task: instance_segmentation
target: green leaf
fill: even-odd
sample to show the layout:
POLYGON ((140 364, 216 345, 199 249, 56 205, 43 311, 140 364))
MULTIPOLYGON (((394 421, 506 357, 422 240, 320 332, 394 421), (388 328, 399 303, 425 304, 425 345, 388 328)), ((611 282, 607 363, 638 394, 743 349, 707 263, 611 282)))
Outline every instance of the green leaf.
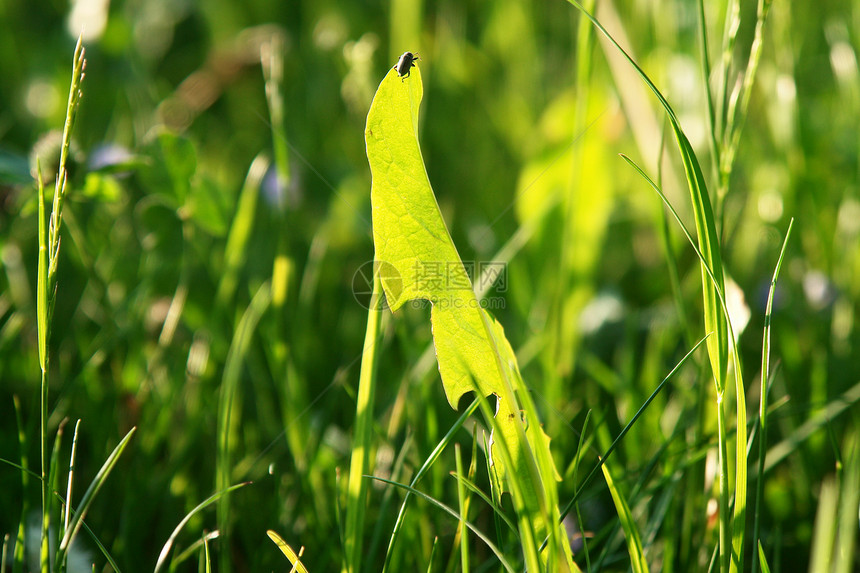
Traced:
POLYGON ((157 189, 159 194, 169 198, 171 204, 175 207, 183 206, 191 189, 191 178, 196 173, 197 159, 196 151, 192 142, 186 138, 162 128, 150 144, 148 149, 152 162, 149 167, 141 170, 141 176, 148 189, 157 189))
MULTIPOLYGON (((493 322, 479 306, 472 290, 471 283, 442 218, 426 173, 417 138, 418 109, 423 92, 419 73, 414 69, 408 81, 402 81, 395 72, 390 73, 381 84, 369 112, 366 133, 367 150, 373 177, 371 197, 373 213, 373 233, 377 260, 387 271, 380 277, 390 310, 396 311, 409 300, 424 299, 432 302, 431 320, 439 367, 448 402, 455 410, 462 395, 477 388, 482 396, 499 395, 498 419, 514 421, 505 424, 505 433, 516 440, 517 426, 521 427, 518 404, 512 393, 510 364, 501 362, 494 338, 486 325, 493 322)), ((520 468, 522 451, 512 452, 514 465, 520 468)))
POLYGON ((86 175, 83 185, 80 190, 80 194, 94 201, 106 203, 118 201, 122 194, 122 188, 114 177, 100 173, 93 172, 86 175))
POLYGON ((574 568, 568 544, 558 523, 556 482, 558 478, 549 450, 549 438, 542 430, 533 404, 519 373, 516 358, 500 324, 481 307, 440 212, 426 171, 418 141, 418 115, 423 92, 420 69, 416 67, 405 80, 392 69, 379 86, 368 115, 365 136, 373 180, 371 194, 376 261, 385 271, 380 278, 390 309, 395 312, 409 300, 422 299, 432 302, 431 322, 439 369, 448 402, 454 409, 465 392, 476 391, 480 397, 495 395, 497 402, 495 417, 484 404, 484 413, 493 429, 491 436, 491 460, 499 479, 495 485, 511 493, 520 519, 520 534, 530 571, 540 569, 537 548, 538 535, 548 528, 552 547, 548 554, 552 562, 574 568))
POLYGON ((223 188, 210 178, 201 177, 196 179, 195 184, 191 187, 187 205, 192 218, 199 227, 210 234, 217 237, 222 237, 227 233, 229 215, 232 215, 230 201, 223 188))

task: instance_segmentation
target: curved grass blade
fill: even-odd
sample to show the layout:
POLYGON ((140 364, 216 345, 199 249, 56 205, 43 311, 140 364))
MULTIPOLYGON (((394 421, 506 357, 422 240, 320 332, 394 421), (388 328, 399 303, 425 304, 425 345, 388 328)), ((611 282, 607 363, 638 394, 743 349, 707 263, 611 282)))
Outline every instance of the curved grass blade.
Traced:
MULTIPOLYGON (((479 400, 475 399, 471 404, 455 422, 417 471, 410 484, 410 488, 415 488, 418 482, 429 470, 453 438, 454 434, 460 429, 465 421, 476 411, 479 406, 479 400)), ((382 571, 387 571, 392 553, 393 548, 400 533, 405 516, 407 503, 411 495, 411 491, 407 490, 396 519, 389 542, 384 565, 382 571)))
POLYGON ((460 483, 467 488, 480 497, 493 511, 494 518, 497 518, 507 526, 510 531, 516 534, 517 530, 517 526, 505 512, 503 508, 497 504, 472 481, 456 472, 451 472, 451 474, 460 483))
MULTIPOLYGON (((171 573, 177 569, 179 565, 199 551, 200 551, 204 544, 208 545, 211 540, 216 539, 220 536, 220 532, 216 530, 207 533, 200 538, 196 540, 188 547, 176 555, 171 561, 169 570, 171 573)), ((208 546, 206 550, 208 552, 208 546)))
POLYGON ((708 337, 706 336, 699 340, 664 378, 661 382, 618 435, 600 459, 598 463, 583 481, 577 490, 574 496, 566 506, 562 513, 562 517, 567 515, 579 497, 596 473, 602 466, 609 457, 620 442, 633 426, 646 409, 672 377, 697 349, 705 342, 708 337))
MULTIPOLYGON (((95 534, 85 521, 81 520, 81 528, 87 533, 92 542, 93 542, 110 565, 115 573, 121 573, 122 571, 111 554, 101 541, 95 534)), ((61 504, 65 504, 67 502, 55 491, 55 496, 61 504)))
MULTIPOLYGON (((746 405, 744 387, 735 335, 730 321, 724 293, 724 286, 718 279, 716 274, 664 193, 638 165, 625 155, 621 154, 622 158, 637 171, 660 197, 680 227, 700 260, 704 273, 710 280, 715 292, 732 342, 730 346, 735 367, 733 371, 736 384, 736 428, 734 512, 731 523, 721 518, 720 523, 720 562, 722 571, 734 571, 741 567, 743 560, 743 550, 745 530, 747 477, 747 448, 746 405), (727 546, 731 538, 731 551, 727 546)), ((717 421, 719 436, 720 474, 720 515, 729 515, 730 511, 728 484, 727 433, 725 415, 723 409, 723 395, 718 392, 717 421)))
POLYGON ((443 503, 416 489, 406 485, 379 477, 367 475, 366 477, 401 488, 412 494, 424 499, 450 515, 457 520, 462 522, 469 529, 480 539, 484 542, 487 546, 496 556, 505 569, 508 573, 513 573, 514 569, 505 557, 503 553, 486 535, 470 522, 461 519, 461 516, 454 510, 443 503))
POLYGON ((214 494, 199 504, 186 515, 180 522, 171 534, 160 552, 156 565, 154 569, 154 573, 158 573, 163 567, 175 541, 182 529, 190 520, 193 516, 203 509, 222 498, 224 496, 238 489, 248 485, 253 482, 243 482, 229 487, 214 494))
MULTIPOLYGON (((700 249, 707 264, 712 270, 716 284, 721 290, 724 284, 719 241, 707 188, 700 165, 672 107, 648 76, 593 15, 589 13, 577 0, 566 0, 579 10, 620 52, 656 97, 667 115, 676 138, 691 196, 700 249)), ((720 311, 715 288, 707 278, 703 267, 703 292, 705 308, 705 331, 716 334, 708 342, 709 353, 718 393, 722 395, 727 369, 729 348, 725 318, 720 311)))
POLYGON ((720 474, 720 562, 722 572, 734 571, 742 567, 743 559, 746 510, 746 415, 745 392, 738 359, 734 336, 722 296, 725 288, 719 238, 709 195, 702 171, 693 149, 669 103, 646 74, 600 23, 576 0, 567 0, 595 25, 624 57, 657 98, 667 115, 676 138, 690 193, 696 227, 702 271, 703 305, 705 333, 714 333, 708 340, 709 357, 717 394, 717 412, 719 436, 720 474), (733 352, 736 389, 736 419, 737 429, 735 474, 734 511, 731 524, 728 520, 729 508, 728 462, 726 435, 726 422, 723 403, 730 348, 733 352))
POLYGON ((272 530, 267 530, 267 534, 269 537, 289 560, 292 566, 291 573, 295 572, 300 573, 308 573, 308 571, 300 559, 302 551, 301 548, 298 555, 291 547, 279 534, 272 530))
POLYGON ((260 192, 261 183, 270 163, 269 159, 263 154, 258 154, 254 159, 249 168, 236 205, 236 212, 229 231, 224 251, 224 266, 218 286, 216 296, 219 305, 225 309, 232 300, 239 281, 239 274, 248 256, 248 245, 255 221, 255 213, 260 192))
POLYGON ((80 506, 69 521, 56 555, 56 564, 65 564, 65 557, 72 542, 83 524, 83 520, 90 506, 123 452, 137 428, 132 428, 111 453, 89 486, 81 500, 80 506))

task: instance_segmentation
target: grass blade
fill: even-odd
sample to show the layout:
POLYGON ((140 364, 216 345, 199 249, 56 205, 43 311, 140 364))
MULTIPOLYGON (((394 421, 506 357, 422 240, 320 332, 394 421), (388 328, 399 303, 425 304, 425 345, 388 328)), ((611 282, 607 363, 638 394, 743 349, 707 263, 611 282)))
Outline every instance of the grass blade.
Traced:
MULTIPOLYGON (((410 484, 410 488, 415 488, 418 482, 429 470, 432 465, 439 457, 447 446, 453 439, 454 434, 460 429, 465 421, 476 411, 479 406, 479 400, 475 399, 458 418, 442 439, 437 445, 417 471, 410 484)), ((407 503, 411 495, 410 490, 407 489, 407 492, 402 503, 393 528, 386 554, 386 558, 382 571, 385 572, 388 568, 393 551, 394 546, 399 536, 405 517, 407 503)))
POLYGON ((762 573, 770 573, 770 568, 767 560, 762 546, 759 539, 758 544, 758 549, 757 553, 759 557, 761 563, 761 567, 762 573))
MULTIPOLYGON (((466 495, 466 489, 462 480, 458 479, 457 484, 458 502, 460 518, 460 522, 458 529, 460 540, 461 571, 466 573, 470 570, 469 561, 469 552, 468 537, 466 533, 465 523, 468 518, 469 503, 469 499, 466 495)), ((455 465, 457 474, 460 476, 464 475, 463 471, 460 448, 459 444, 455 444, 455 465)))
POLYGON ((655 95, 666 113, 676 138, 683 165, 692 203, 702 267, 703 308, 705 332, 714 334, 708 340, 708 350, 716 389, 720 444, 720 562, 722 571, 735 571, 743 561, 743 543, 746 507, 746 434, 745 393, 735 344, 730 344, 730 325, 722 295, 724 283, 720 244, 711 203, 702 171, 693 149, 669 103, 645 73, 599 22, 576 0, 567 0, 596 26, 621 53, 655 95), (734 349, 736 392, 736 420, 738 433, 736 446, 735 505, 732 521, 728 521, 729 507, 727 443, 723 440, 727 434, 723 403, 730 348, 734 349))
MULTIPOLYGON (((364 476, 366 477, 401 488, 412 494, 422 498, 450 515, 459 521, 461 520, 461 516, 454 510, 443 503, 412 487, 379 477, 375 476, 364 476)), ((513 573, 514 569, 507 560, 503 552, 481 531, 468 521, 462 520, 465 525, 469 529, 480 539, 484 542, 487 546, 496 556, 507 572, 513 573)))
POLYGON ((80 418, 76 423, 73 435, 72 445, 70 457, 66 499, 63 520, 61 524, 62 528, 59 533, 61 537, 70 528, 70 516, 72 499, 73 483, 75 472, 75 463, 80 422, 80 418))
POLYGON ((345 559, 344 572, 358 573, 363 555, 362 544, 367 493, 367 482, 363 477, 368 471, 370 460, 374 401, 376 382, 377 344, 379 337, 379 325, 382 313, 379 305, 381 294, 379 265, 374 265, 373 285, 368 314, 357 399, 355 429, 347 488, 344 548, 345 559))
POLYGON ((83 496, 80 505, 74 514, 66 529, 57 553, 56 562, 62 567, 67 553, 72 542, 83 524, 83 520, 90 506, 109 475, 114 468, 119 458, 127 446, 135 431, 133 427, 115 448, 100 469, 83 496))
POLYGON ((775 268, 769 289, 765 313, 765 320, 762 345, 761 381, 759 417, 759 441, 758 474, 759 478, 756 483, 756 489, 754 515, 753 539, 758 540, 759 546, 759 552, 754 552, 753 556, 752 571, 756 572, 758 557, 761 552, 759 536, 760 530, 761 505, 764 488, 764 469, 766 456, 768 427, 767 422, 768 398, 768 381, 770 377, 771 326, 773 303, 777 281, 795 219, 791 218, 775 268))
POLYGON ((645 558, 641 539, 641 535, 633 517, 626 499, 615 484, 613 480, 608 466, 605 462, 601 467, 615 505, 627 543, 629 553, 631 560, 631 565, 634 573, 648 573, 649 569, 645 558))
POLYGON ((718 280, 713 269, 685 226, 676 211, 662 191, 639 166, 623 153, 621 157, 639 173, 660 197, 682 230, 701 262, 703 270, 713 286, 732 341, 731 348, 735 365, 734 372, 736 387, 736 445, 735 504, 731 524, 727 523, 721 516, 728 516, 730 512, 728 484, 727 425, 723 408, 723 395, 718 391, 717 411, 718 421, 720 466, 720 527, 720 565, 722 571, 732 571, 741 566, 743 559, 743 547, 746 511, 747 465, 747 446, 746 405, 742 375, 735 336, 731 324, 724 294, 724 287, 718 280), (732 551, 728 550, 727 542, 731 538, 732 551))
POLYGON ((182 529, 191 519, 195 515, 199 512, 228 494, 253 482, 243 482, 229 487, 214 494, 199 504, 186 515, 180 522, 171 534, 160 552, 156 565, 154 569, 154 573, 158 573, 163 567, 175 541, 182 529))
POLYGON ((614 450, 666 384, 695 351, 706 341, 707 337, 700 339, 687 353, 666 376, 621 431, 600 459, 598 463, 583 481, 577 490, 574 496, 562 512, 562 517, 567 515, 579 497, 596 473, 610 456, 614 450))
POLYGON ((269 165, 269 159, 260 153, 253 161, 249 169, 236 206, 236 212, 228 236, 224 252, 224 269, 218 287, 216 298, 218 304, 226 310, 233 298, 239 278, 239 274, 248 254, 248 244, 255 221, 254 217, 260 190, 260 185, 269 165))
POLYGON ((206 533, 185 549, 177 554, 171 561, 169 570, 171 573, 177 569, 179 565, 201 550, 208 551, 208 543, 214 539, 217 539, 220 535, 218 530, 206 533), (204 550, 204 545, 205 543, 207 546, 204 550))
MULTIPOLYGON (((231 433, 235 431, 235 425, 239 422, 238 416, 234 419, 234 410, 239 410, 236 398, 243 364, 258 323, 270 304, 271 296, 269 285, 265 282, 257 291, 240 320, 226 358, 218 405, 218 437, 216 487, 225 491, 231 480, 231 456, 232 452, 231 433)), ((218 520, 220 533, 223 538, 229 538, 229 498, 223 496, 218 506, 218 520)), ((220 552, 222 571, 227 567, 226 552, 220 552)))
MULTIPOLYGON (((5 460, 0 460, 19 468, 21 472, 22 509, 15 543, 13 547, 12 564, 12 573, 22 573, 25 555, 27 529, 26 522, 30 507, 29 498, 26 494, 28 490, 29 478, 32 474, 38 480, 39 476, 30 470, 27 457, 27 437, 22 418, 20 399, 16 394, 13 398, 21 459, 21 465, 13 464, 5 460)), ((7 561, 0 562, 4 567, 7 561)))
POLYGON ((272 530, 267 530, 267 534, 269 537, 289 560, 292 566, 291 572, 304 573, 309 573, 300 559, 304 548, 300 548, 298 555, 286 542, 279 534, 272 530))
POLYGON ((43 573, 50 572, 49 539, 51 493, 48 475, 48 373, 49 367, 48 346, 57 280, 56 274, 58 261, 63 204, 66 192, 67 176, 66 166, 68 158, 73 126, 82 93, 80 88, 84 77, 85 62, 81 36, 79 36, 73 58, 73 67, 55 187, 50 224, 46 223, 47 219, 40 163, 37 158, 38 174, 39 252, 37 278, 37 329, 39 360, 41 372, 40 411, 41 484, 42 526, 40 558, 40 568, 43 573))

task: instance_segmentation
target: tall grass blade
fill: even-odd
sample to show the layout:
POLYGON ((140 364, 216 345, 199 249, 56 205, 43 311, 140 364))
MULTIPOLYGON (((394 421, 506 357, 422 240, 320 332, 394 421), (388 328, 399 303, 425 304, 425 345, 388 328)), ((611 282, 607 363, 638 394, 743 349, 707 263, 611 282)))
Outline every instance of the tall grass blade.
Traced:
POLYGON ((197 569, 201 570, 205 573, 211 573, 211 558, 209 548, 208 539, 206 535, 204 535, 201 540, 202 542, 202 552, 201 556, 202 566, 197 569))
POLYGON ((833 563, 832 558, 834 545, 837 532, 839 495, 839 486, 837 480, 831 476, 823 481, 819 495, 819 501, 816 513, 809 569, 810 573, 832 571, 833 563))
MULTIPOLYGON (((132 428, 114 449, 102 466, 81 499, 81 503, 69 522, 61 541, 56 556, 56 561, 61 571, 65 566, 65 559, 72 542, 83 524, 83 520, 95 497, 103 486, 109 475, 135 432, 135 428, 132 428)), ((70 504, 68 498, 66 504, 70 504)))
MULTIPOLYGON (((582 458, 579 453, 585 451, 586 435, 586 430, 592 414, 592 410, 590 408, 587 412, 583 423, 577 450, 577 456, 575 457, 572 475, 572 483, 577 484, 579 466, 582 458)), ((591 572, 591 559, 587 541, 587 537, 583 528, 584 521, 581 513, 579 504, 573 501, 578 525, 580 531, 586 563, 586 570, 591 572)))
POLYGON ((80 423, 80 418, 76 422, 73 436, 71 453, 70 455, 69 470, 67 482, 67 489, 63 520, 58 534, 62 537, 68 529, 70 525, 70 520, 74 475, 75 477, 75 462, 77 449, 77 445, 80 423))
MULTIPOLYGON (((27 532, 26 524, 30 509, 29 496, 27 495, 30 474, 38 479, 38 475, 29 470, 27 439, 22 417, 20 398, 14 394, 13 401, 15 409, 16 423, 18 431, 18 441, 20 450, 21 462, 20 466, 16 466, 21 470, 21 517, 18 524, 18 529, 12 555, 12 573, 22 573, 24 564, 27 532)), ((6 563, 5 559, 0 564, 5 567, 6 563)))
POLYGON ((701 259, 705 333, 714 333, 708 340, 709 355, 716 389, 720 445, 720 555, 721 571, 735 571, 743 561, 743 548, 746 506, 746 433, 745 392, 740 372, 740 361, 735 360, 737 442, 736 447, 735 504, 733 517, 729 523, 729 498, 727 444, 726 419, 723 411, 725 384, 728 367, 730 345, 728 315, 721 307, 725 304, 720 299, 724 290, 724 281, 719 239, 707 187, 697 158, 671 106, 647 75, 597 20, 576 0, 567 0, 572 4, 594 24, 623 55, 654 94, 665 111, 675 134, 691 197, 701 259))
POLYGON ((731 523, 726 522, 730 513, 728 484, 727 427, 723 405, 723 395, 718 392, 717 414, 718 422, 720 465, 720 483, 727 487, 720 487, 720 566, 722 571, 733 571, 742 565, 746 510, 747 466, 747 449, 746 404, 739 356, 724 294, 724 285, 717 279, 716 274, 664 193, 637 164, 624 154, 620 156, 639 173, 660 197, 673 216, 699 258, 704 272, 709 279, 717 295, 717 300, 726 323, 732 343, 730 347, 733 354, 737 409, 736 414, 736 442, 735 504, 731 523), (731 551, 726 545, 731 538, 731 551))
MULTIPOLYGON (((217 452, 216 487, 220 490, 227 490, 231 479, 231 461, 234 444, 231 443, 231 434, 236 431, 235 425, 238 421, 238 404, 236 399, 243 365, 258 323, 271 302, 271 292, 268 284, 264 283, 257 291, 240 320, 226 358, 218 405, 218 445, 217 452), (233 418, 235 410, 237 418, 233 418)), ((222 538, 229 539, 229 497, 222 496, 218 505, 218 523, 222 538)), ((228 567, 226 552, 221 552, 221 571, 226 572, 228 567)))
POLYGON ((204 548, 204 544, 208 545, 209 542, 220 537, 220 532, 216 530, 207 533, 195 541, 185 549, 177 554, 171 561, 168 571, 172 573, 177 570, 182 563, 194 555, 198 555, 204 548))
POLYGON ((656 97, 667 115, 676 138, 691 196, 700 249, 704 257, 705 264, 711 268, 716 285, 711 284, 703 267, 703 291, 705 311, 705 331, 715 333, 708 341, 708 348, 718 394, 723 392, 728 360, 728 340, 726 322, 717 302, 717 289, 723 289, 723 275, 719 241, 707 188, 699 163, 672 107, 648 76, 601 24, 576 0, 567 0, 584 14, 625 58, 656 97))
POLYGON ((42 509, 42 524, 40 558, 41 573, 49 573, 51 567, 49 555, 50 504, 52 500, 50 487, 48 461, 48 375, 49 367, 48 346, 57 280, 56 274, 58 262, 63 205, 66 193, 67 175, 66 167, 74 122, 82 93, 80 88, 84 75, 85 62, 81 36, 79 36, 73 58, 73 67, 64 126, 51 215, 48 224, 44 196, 44 185, 42 180, 40 163, 37 159, 38 171, 39 254, 37 277, 37 312, 38 348, 41 373, 40 400, 41 495, 42 509))
MULTIPOLYGON (((756 482, 756 489, 754 515, 753 539, 758 541, 759 545, 761 505, 764 489, 764 470, 766 457, 768 426, 767 422, 768 404, 768 382, 770 374, 771 327, 773 304, 776 288, 776 284, 792 230, 794 219, 791 218, 775 268, 769 289, 766 306, 762 347, 761 380, 759 416, 759 440, 758 473, 759 478, 756 482)), ((752 572, 755 573, 760 552, 753 552, 752 572)))
POLYGON ((261 153, 253 160, 248 172, 239 197, 224 251, 224 270, 219 283, 216 298, 219 304, 226 310, 227 306, 232 300, 239 278, 239 273, 248 255, 247 248, 255 220, 255 213, 260 190, 260 185, 269 165, 269 159, 261 153))
MULTIPOLYGON (((470 570, 468 537, 466 530, 465 523, 468 519, 469 499, 466 494, 466 489, 462 480, 458 479, 457 482, 458 504, 460 519, 460 523, 458 527, 458 532, 460 540, 460 545, 459 549, 461 561, 461 571, 466 573, 470 570)), ((457 475, 460 476, 464 475, 459 444, 455 444, 455 464, 457 475)))
MULTIPOLYGON (((51 529, 52 519, 57 513, 53 497, 49 497, 48 502, 42 507, 42 532, 43 536, 40 551, 40 564, 42 569, 52 570, 58 562, 56 552, 52 555, 51 529)), ((59 491, 59 481, 60 469, 59 458, 64 430, 67 420, 63 419, 59 424, 50 453, 50 457, 47 482, 49 492, 59 491)))
POLYGON ((379 303, 381 299, 380 266, 374 264, 373 284, 363 350, 357 399, 355 427, 347 489, 345 536, 345 572, 359 573, 363 552, 362 547, 367 491, 367 481, 363 476, 368 472, 372 443, 373 408, 376 385, 377 347, 379 336, 379 327, 382 311, 379 303))
POLYGON ((39 356, 41 374, 40 383, 40 450, 41 472, 40 478, 42 521, 40 552, 41 573, 49 573, 48 549, 49 519, 49 509, 50 491, 47 477, 48 469, 48 369, 47 346, 49 324, 48 297, 48 231, 46 225, 46 213, 44 195, 44 189, 39 166, 38 181, 39 228, 39 252, 37 278, 37 321, 39 356))
POLYGON ((427 573, 431 573, 433 569, 433 564, 436 553, 438 546, 438 536, 435 536, 433 542, 433 543, 428 561, 427 573))
POLYGON ((641 535, 633 517, 625 497, 615 484, 612 478, 610 469, 605 462, 601 467, 615 506, 624 532, 629 554, 631 559, 631 567, 635 573, 648 573, 649 569, 645 558, 642 544, 641 535))

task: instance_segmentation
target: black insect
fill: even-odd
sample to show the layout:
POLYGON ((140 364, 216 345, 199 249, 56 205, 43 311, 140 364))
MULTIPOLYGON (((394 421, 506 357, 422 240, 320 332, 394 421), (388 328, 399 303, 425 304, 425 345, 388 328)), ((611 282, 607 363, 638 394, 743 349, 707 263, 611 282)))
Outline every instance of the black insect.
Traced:
POLYGON ((394 67, 400 77, 403 78, 409 77, 411 72, 411 67, 415 67, 415 60, 419 59, 418 55, 407 51, 401 55, 397 63, 394 67))

